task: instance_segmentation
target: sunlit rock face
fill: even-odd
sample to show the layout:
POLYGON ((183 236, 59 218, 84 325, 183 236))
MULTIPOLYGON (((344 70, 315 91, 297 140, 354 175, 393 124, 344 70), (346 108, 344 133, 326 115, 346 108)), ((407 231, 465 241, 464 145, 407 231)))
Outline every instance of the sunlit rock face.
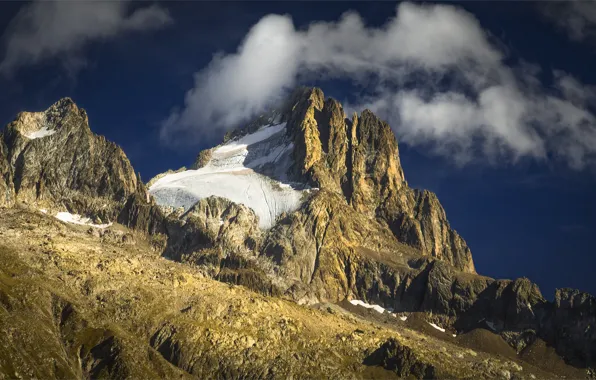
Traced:
POLYGON ((345 201, 357 211, 388 225, 399 241, 417 248, 424 254, 447 262, 463 271, 475 273, 472 257, 465 241, 450 227, 444 210, 434 193, 412 189, 408 187, 400 161, 397 141, 391 127, 367 109, 359 115, 355 114, 348 120, 340 103, 333 99, 325 99, 321 89, 298 89, 292 96, 284 115, 288 131, 294 141, 294 174, 303 181, 321 189, 342 194, 345 201))

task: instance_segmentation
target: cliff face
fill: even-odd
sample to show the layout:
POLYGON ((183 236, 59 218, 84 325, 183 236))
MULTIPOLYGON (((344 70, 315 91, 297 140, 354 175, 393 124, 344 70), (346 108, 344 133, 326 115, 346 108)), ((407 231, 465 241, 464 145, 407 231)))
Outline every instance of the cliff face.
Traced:
POLYGON ((127 198, 142 186, 124 152, 115 144, 91 132, 86 112, 75 105, 69 98, 58 101, 44 112, 23 112, 4 129, 2 137, 0 165, 0 173, 8 184, 4 190, 0 184, 0 191, 7 195, 2 199, 10 199, 12 192, 10 182, 14 188, 15 201, 32 204, 52 210, 86 214, 101 219, 113 219, 117 214, 120 206, 127 198))
POLYGON ((325 100, 321 89, 298 89, 292 96, 284 116, 288 126, 288 133, 293 136, 294 147, 295 176, 317 187, 343 195, 344 200, 357 211, 388 225, 399 241, 417 248, 424 254, 447 262, 465 272, 475 273, 472 255, 464 240, 449 226, 444 209, 433 192, 414 190, 408 187, 400 161, 397 141, 389 125, 366 109, 359 116, 355 114, 351 120, 346 119, 342 106, 333 99, 325 100))
POLYGON ((11 206, 14 202, 14 188, 12 174, 12 169, 8 161, 7 147, 2 139, 0 139, 0 207, 4 207, 11 206))

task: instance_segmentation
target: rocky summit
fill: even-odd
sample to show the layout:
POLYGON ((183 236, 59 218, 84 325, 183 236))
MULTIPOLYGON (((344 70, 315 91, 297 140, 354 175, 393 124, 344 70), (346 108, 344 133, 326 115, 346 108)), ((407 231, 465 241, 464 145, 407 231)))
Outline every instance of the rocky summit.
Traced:
POLYGON ((519 379, 595 377, 596 360, 596 298, 573 289, 558 289, 552 303, 544 298, 537 286, 527 279, 497 280, 476 273, 472 255, 464 239, 452 228, 435 193, 409 187, 400 162, 398 143, 389 125, 367 109, 348 118, 341 104, 316 88, 299 88, 278 106, 224 137, 222 144, 200 152, 191 167, 168 171, 143 184, 121 148, 91 131, 86 112, 69 99, 62 99, 43 112, 22 112, 0 134, 0 326, 0 378, 419 378, 496 378, 519 379))
POLYGON ((5 195, 2 200, 3 205, 10 205, 16 202, 35 205, 51 211, 66 211, 86 214, 97 220, 105 220, 114 219, 122 203, 142 186, 124 152, 115 144, 91 132, 86 112, 78 108, 71 99, 66 98, 59 101, 43 112, 22 112, 3 130, 0 144, 2 155, 0 163, 4 181, 1 186, 5 195))

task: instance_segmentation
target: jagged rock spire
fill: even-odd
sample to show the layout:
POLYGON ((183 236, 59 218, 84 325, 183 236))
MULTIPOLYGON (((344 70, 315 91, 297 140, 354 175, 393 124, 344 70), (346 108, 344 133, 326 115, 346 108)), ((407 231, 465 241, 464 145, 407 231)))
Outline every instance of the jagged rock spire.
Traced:
POLYGON ((302 87, 293 92, 284 115, 289 133, 293 136, 294 146, 295 175, 302 180, 322 189, 342 194, 346 202, 359 212, 386 222, 398 239, 419 249, 425 254, 448 262, 461 270, 474 273, 475 269, 470 251, 465 242, 449 225, 445 212, 434 192, 414 190, 408 187, 400 161, 397 141, 391 127, 369 110, 365 110, 359 115, 354 115, 351 120, 347 119, 340 103, 333 99, 325 99, 322 89, 302 87))

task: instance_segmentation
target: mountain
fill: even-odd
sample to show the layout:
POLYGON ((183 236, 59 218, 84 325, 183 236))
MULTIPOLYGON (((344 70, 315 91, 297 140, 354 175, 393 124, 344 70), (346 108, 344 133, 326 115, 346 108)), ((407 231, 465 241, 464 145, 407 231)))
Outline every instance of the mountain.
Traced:
MULTIPOLYGON (((277 352, 293 338, 298 359, 305 368, 313 368, 336 339, 328 335, 321 341, 311 318, 333 324, 345 317, 308 314, 319 308, 344 316, 374 308, 389 316, 382 320, 365 313, 366 322, 388 327, 412 338, 406 342, 391 340, 392 333, 383 330, 381 339, 358 343, 360 332, 347 338, 352 345, 328 360, 352 363, 348 369, 328 362, 339 371, 357 371, 359 377, 374 377, 362 363, 383 367, 401 376, 500 377, 506 372, 522 379, 530 374, 498 361, 503 354, 540 375, 568 373, 593 366, 596 352, 596 301, 593 296, 570 289, 558 289, 553 303, 545 300, 537 286, 526 279, 496 280, 477 274, 466 242, 450 226, 440 202, 432 192, 409 188, 401 165, 397 141, 389 125, 367 110, 347 118, 340 104, 315 88, 298 88, 283 104, 258 117, 244 128, 227 133, 222 144, 199 153, 191 169, 165 172, 143 185, 120 147, 91 132, 86 114, 69 99, 62 99, 44 112, 19 114, 0 135, 0 204, 5 220, 0 232, 11 238, 0 247, 7 260, 17 260, 26 272, 0 265, 4 287, 1 294, 2 327, 18 331, 9 344, 18 344, 20 334, 36 334, 26 328, 26 310, 49 310, 39 316, 53 326, 49 337, 70 375, 149 376, 177 376, 181 373, 212 377, 206 368, 213 363, 229 377, 288 377, 295 366, 282 364, 283 371, 275 373, 267 349, 230 352, 242 340, 260 342, 277 352), (223 324, 214 331, 207 327, 217 302, 232 311, 239 299, 258 296, 242 288, 231 293, 215 280, 245 287, 259 294, 259 311, 248 308, 243 313, 261 313, 285 320, 288 312, 301 334, 287 334, 256 316, 241 317, 233 312, 214 312, 238 328, 236 338, 223 324), (498 355, 489 350, 494 366, 490 369, 470 356, 444 361, 435 349, 447 342, 452 351, 460 347, 501 347, 498 355), (24 294, 18 290, 24 280, 41 298, 29 298, 21 309, 13 305, 24 294), (441 329, 438 339, 418 346, 410 328, 429 336, 439 333, 430 325, 441 329), (188 295, 171 290, 190 275, 197 286, 188 295), (285 339, 273 337, 257 327, 251 337, 239 326, 263 324, 285 339), (88 237, 62 226, 55 218, 82 225, 88 237), (195 357, 195 352, 221 345, 229 351, 195 357), (64 305, 78 312, 74 328, 64 316, 64 305), (90 342, 83 339, 89 326, 103 332, 90 342), (19 256, 19 238, 28 238, 28 254, 19 256), (538 353, 552 356, 558 367, 549 369, 538 353), (162 313, 158 304, 166 296, 174 304, 162 313), (67 353, 86 346, 77 356, 61 356, 65 343, 67 353), (204 324, 189 326, 188 311, 204 324), (299 347, 309 347, 310 359, 302 358, 299 347), (189 310, 187 297, 198 297, 189 310), (133 347, 146 347, 147 356, 133 347), (56 289, 46 287, 58 278, 56 289), (76 250, 90 252, 79 258, 76 250), (112 285, 116 278, 124 283, 112 285)), ((22 353, 16 351, 0 355, 0 368, 6 369, 19 360, 31 366, 29 347, 22 353)), ((333 371, 310 372, 312 377, 333 377, 333 371)), ((350 327, 365 332, 361 321, 350 327)), ((295 360, 280 353, 282 360, 295 360)))
POLYGON ((115 144, 91 132, 86 112, 78 108, 71 99, 65 98, 54 104, 44 112, 22 112, 5 129, 2 134, 0 170, 5 174, 4 204, 11 204, 15 202, 30 203, 51 211, 66 211, 86 214, 101 223, 101 220, 112 220, 117 216, 119 205, 142 186, 124 152, 115 144))

